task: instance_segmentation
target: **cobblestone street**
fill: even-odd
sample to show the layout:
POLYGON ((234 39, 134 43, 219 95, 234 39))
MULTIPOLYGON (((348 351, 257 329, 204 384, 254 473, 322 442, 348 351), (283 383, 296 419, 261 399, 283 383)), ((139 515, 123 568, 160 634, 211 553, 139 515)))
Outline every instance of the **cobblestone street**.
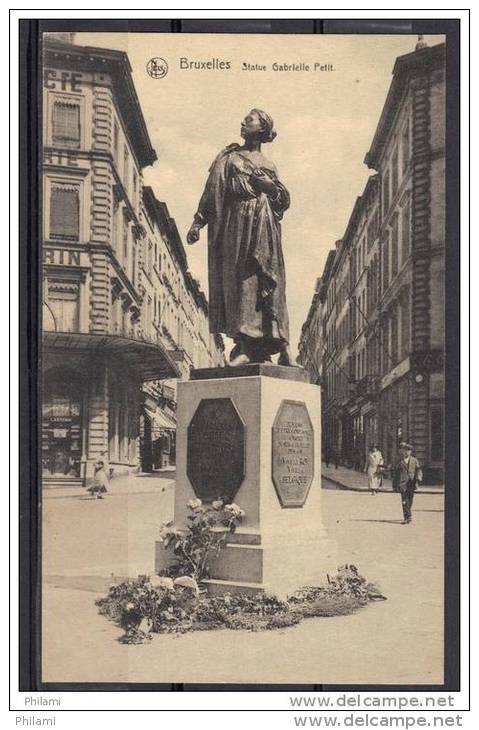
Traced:
POLYGON ((110 493, 102 501, 85 498, 86 494, 48 489, 44 498, 43 603, 43 682, 192 682, 372 684, 434 684, 442 682, 443 564, 443 494, 418 494, 415 499, 413 524, 404 526, 399 523, 402 517, 399 495, 384 493, 374 497, 364 492, 329 489, 323 491, 324 521, 331 537, 338 543, 338 563, 353 562, 368 579, 378 584, 389 600, 371 605, 352 616, 310 619, 286 630, 259 633, 216 631, 174 636, 155 636, 150 645, 126 646, 116 641, 122 632, 98 614, 93 601, 106 592, 112 578, 153 572, 154 543, 160 523, 171 518, 174 486, 171 473, 157 477, 135 477, 127 483, 112 482, 110 493))

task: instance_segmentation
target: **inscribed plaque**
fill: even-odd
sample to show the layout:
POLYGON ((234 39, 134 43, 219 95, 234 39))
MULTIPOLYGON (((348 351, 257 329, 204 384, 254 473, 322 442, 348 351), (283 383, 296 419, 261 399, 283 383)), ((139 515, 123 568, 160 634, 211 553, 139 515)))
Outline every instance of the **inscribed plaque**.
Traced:
POLYGON ((314 473, 314 433, 311 421, 305 404, 299 401, 283 400, 279 409, 272 428, 272 476, 278 497, 282 507, 302 507, 305 503, 312 481, 314 473))
POLYGON ((187 474, 196 495, 203 500, 210 501, 222 496, 232 502, 243 480, 245 473, 245 425, 234 404, 230 398, 202 399, 188 427, 187 442, 187 474))

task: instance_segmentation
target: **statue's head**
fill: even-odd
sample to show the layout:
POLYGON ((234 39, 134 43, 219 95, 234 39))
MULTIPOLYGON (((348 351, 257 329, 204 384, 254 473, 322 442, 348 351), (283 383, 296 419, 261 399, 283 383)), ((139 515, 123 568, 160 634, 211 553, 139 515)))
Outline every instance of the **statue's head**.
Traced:
POLYGON ((276 132, 274 129, 274 122, 270 115, 261 110, 254 108, 245 117, 241 125, 241 136, 246 139, 247 137, 254 136, 258 136, 261 143, 272 142, 276 136, 276 132))

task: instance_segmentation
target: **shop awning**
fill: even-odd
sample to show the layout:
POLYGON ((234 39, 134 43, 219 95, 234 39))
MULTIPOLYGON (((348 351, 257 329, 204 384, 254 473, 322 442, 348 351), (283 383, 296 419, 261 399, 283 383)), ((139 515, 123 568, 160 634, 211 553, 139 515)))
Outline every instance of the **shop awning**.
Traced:
POLYGON ((176 430, 176 420, 170 415, 159 409, 153 411, 145 407, 145 412, 151 420, 153 435, 158 436, 161 431, 170 430, 168 431, 176 430))
POLYGON ((179 367, 161 343, 131 338, 115 335, 105 335, 85 333, 43 332, 43 339, 44 347, 74 351, 83 351, 87 350, 95 354, 113 356, 118 364, 123 364, 137 374, 140 380, 144 381, 176 378, 181 376, 179 367))

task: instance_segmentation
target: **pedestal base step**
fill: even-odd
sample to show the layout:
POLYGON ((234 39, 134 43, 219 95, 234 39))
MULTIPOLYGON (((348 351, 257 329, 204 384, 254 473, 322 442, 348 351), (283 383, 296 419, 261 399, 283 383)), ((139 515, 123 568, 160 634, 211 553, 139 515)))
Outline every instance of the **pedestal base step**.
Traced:
POLYGON ((264 592, 264 588, 261 584, 239 581, 233 581, 217 579, 206 579, 201 582, 207 589, 208 593, 215 595, 221 595, 227 593, 245 593, 251 595, 264 592))

